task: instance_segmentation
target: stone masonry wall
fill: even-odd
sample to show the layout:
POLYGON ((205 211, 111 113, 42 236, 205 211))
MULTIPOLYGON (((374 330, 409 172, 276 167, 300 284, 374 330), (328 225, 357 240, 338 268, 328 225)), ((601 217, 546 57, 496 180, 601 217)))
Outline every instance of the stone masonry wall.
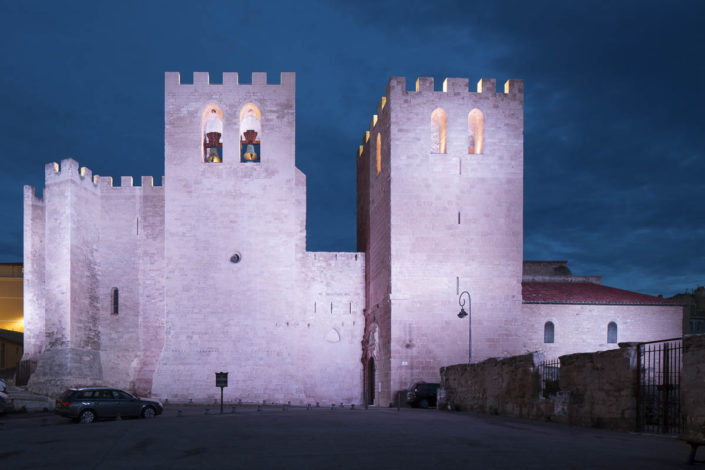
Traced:
POLYGON ((705 440, 705 335, 688 335, 683 338, 684 355, 681 376, 681 409, 684 416, 685 429, 684 434, 705 440))
POLYGON ((545 358, 537 352, 501 359, 489 359, 479 363, 455 365, 441 368, 441 383, 446 397, 439 401, 439 407, 467 411, 540 419, 547 419, 575 425, 626 430, 634 430, 636 415, 635 386, 636 382, 636 343, 625 343, 615 350, 561 356, 560 390, 567 393, 567 403, 542 398, 538 365, 545 358))
POLYGON ((560 389, 570 393, 567 417, 562 419, 574 425, 634 431, 636 420, 636 370, 637 356, 636 343, 621 343, 619 349, 592 353, 583 353, 567 355, 560 358, 560 389))
POLYGON ((407 91, 405 79, 391 78, 388 88, 388 106, 391 110, 391 154, 389 163, 391 183, 391 252, 388 261, 391 265, 391 359, 393 391, 404 389, 417 380, 438 382, 438 368, 444 364, 467 361, 469 347, 468 322, 472 321, 472 360, 517 354, 521 332, 516 325, 521 313, 521 287, 523 252, 523 83, 511 80, 499 93, 494 79, 482 79, 471 92, 467 78, 446 78, 442 91, 435 91, 433 78, 417 79, 415 91, 407 91), (484 146, 481 154, 468 154, 468 114, 477 108, 484 114, 484 146), (431 146, 431 115, 439 107, 446 115, 446 153, 438 153, 431 146), (458 320, 458 294, 467 290, 472 297, 472 316, 458 320))
POLYGON ((474 364, 460 364, 441 368, 441 385, 446 392, 444 404, 438 406, 457 410, 531 418, 542 417, 544 413, 542 406, 539 402, 540 386, 537 367, 543 358, 540 354, 531 353, 502 359, 490 359, 474 364))

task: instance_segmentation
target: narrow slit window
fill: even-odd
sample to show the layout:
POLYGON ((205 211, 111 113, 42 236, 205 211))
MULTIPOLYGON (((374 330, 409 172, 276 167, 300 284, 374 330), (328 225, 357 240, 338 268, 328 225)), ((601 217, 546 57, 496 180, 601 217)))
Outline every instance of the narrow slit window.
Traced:
POLYGON ((447 116, 445 112, 442 108, 436 108, 431 115, 431 153, 446 154, 446 136, 447 116))
POLYGON ((202 158, 205 163, 222 163, 223 145, 222 139, 223 131, 223 113, 221 109, 218 105, 212 103, 207 105, 202 114, 202 135, 203 145, 202 158))
POLYGON ((478 109, 476 108, 471 110, 468 116, 468 154, 483 154, 484 130, 484 114, 478 109))
POLYGON ((544 343, 554 343, 554 338, 555 328, 553 322, 549 321, 545 323, 544 328, 544 343))
POLYGON ((609 322, 607 330, 607 342, 613 344, 617 343, 618 337, 618 328, 616 323, 614 322, 609 322))
POLYGON ((114 315, 118 315, 119 311, 119 291, 117 287, 116 287, 112 289, 111 313, 114 315))

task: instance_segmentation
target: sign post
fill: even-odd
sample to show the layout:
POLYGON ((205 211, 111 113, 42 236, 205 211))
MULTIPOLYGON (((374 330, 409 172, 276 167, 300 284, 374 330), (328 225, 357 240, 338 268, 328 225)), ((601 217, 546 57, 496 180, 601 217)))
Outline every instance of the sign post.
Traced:
POLYGON ((216 387, 220 387, 221 391, 220 410, 220 414, 223 414, 223 388, 228 386, 228 372, 215 372, 216 380, 216 387))

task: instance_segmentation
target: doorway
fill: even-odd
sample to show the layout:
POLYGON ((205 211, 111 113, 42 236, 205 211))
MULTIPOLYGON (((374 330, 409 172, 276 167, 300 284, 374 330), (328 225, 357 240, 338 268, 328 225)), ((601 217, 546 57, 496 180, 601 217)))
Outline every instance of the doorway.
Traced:
POLYGON ((367 381, 366 400, 368 405, 373 405, 375 396, 375 366, 374 359, 370 358, 368 361, 367 370, 367 381))

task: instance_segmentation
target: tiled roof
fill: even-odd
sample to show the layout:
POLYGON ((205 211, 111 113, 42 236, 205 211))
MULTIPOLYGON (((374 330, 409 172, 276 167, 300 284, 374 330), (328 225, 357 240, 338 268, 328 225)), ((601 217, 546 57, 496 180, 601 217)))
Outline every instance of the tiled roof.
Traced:
POLYGON ((23 333, 4 329, 0 329, 0 338, 5 340, 19 344, 23 344, 23 333))
POLYGON ((615 288, 593 283, 583 282, 522 282, 522 297, 524 303, 595 304, 652 305, 682 305, 676 301, 615 288))

